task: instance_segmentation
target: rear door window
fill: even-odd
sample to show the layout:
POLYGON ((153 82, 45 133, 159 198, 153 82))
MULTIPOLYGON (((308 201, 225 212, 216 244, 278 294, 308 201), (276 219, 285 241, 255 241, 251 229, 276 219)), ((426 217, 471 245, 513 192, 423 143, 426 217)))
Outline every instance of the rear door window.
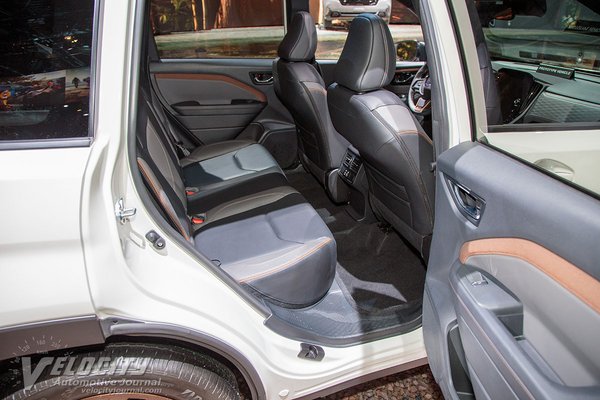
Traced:
POLYGON ((600 128, 600 2, 587 0, 572 0, 482 1, 466 0, 473 11, 471 20, 475 37, 482 34, 490 56, 493 73, 493 86, 483 87, 488 109, 487 122, 479 121, 476 133, 476 139, 503 151, 548 174, 595 196, 600 194, 600 128), (490 114, 491 108, 498 111, 490 114))
POLYGON ((218 0, 151 0, 151 24, 159 54, 162 59, 202 59, 237 58, 276 58, 277 48, 284 35, 284 13, 283 0, 248 0, 240 1, 218 0))

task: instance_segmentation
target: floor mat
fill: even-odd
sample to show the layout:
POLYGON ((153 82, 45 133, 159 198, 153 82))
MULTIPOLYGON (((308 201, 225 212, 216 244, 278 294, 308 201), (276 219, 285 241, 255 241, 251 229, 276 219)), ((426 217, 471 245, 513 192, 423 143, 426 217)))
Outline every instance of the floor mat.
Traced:
POLYGON ((358 223, 349 216, 344 207, 333 204, 313 177, 301 170, 296 170, 288 174, 289 183, 304 196, 327 224, 334 235, 338 248, 338 275, 342 289, 346 291, 358 309, 367 312, 375 312, 398 308, 422 299, 425 275, 425 266, 416 251, 411 247, 392 229, 377 223, 358 223))

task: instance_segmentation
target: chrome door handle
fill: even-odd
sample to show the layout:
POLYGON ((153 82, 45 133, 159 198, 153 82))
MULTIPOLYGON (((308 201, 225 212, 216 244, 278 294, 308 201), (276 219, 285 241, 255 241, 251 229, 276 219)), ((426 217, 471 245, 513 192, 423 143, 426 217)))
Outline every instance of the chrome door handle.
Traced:
POLYGON ((268 85, 273 83, 274 82, 274 78, 273 73, 269 72, 251 72, 250 74, 253 83, 259 85, 268 85))
POLYGON ((450 190, 454 201, 462 215, 475 225, 478 226, 485 208, 485 201, 471 190, 450 178, 446 178, 450 190))

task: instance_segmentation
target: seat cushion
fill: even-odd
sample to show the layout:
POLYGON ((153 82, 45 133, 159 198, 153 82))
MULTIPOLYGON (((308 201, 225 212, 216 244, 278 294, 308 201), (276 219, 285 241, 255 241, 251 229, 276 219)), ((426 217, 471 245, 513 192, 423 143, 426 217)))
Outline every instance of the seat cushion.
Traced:
POLYGON ((188 209, 190 214, 201 213, 230 200, 261 191, 288 184, 283 172, 269 152, 262 146, 249 141, 230 141, 203 146, 197 149, 187 157, 182 160, 184 180, 187 187, 195 188, 196 192, 188 197, 188 209))
POLYGON ((300 307, 312 305, 325 295, 331 286, 335 274, 336 256, 336 245, 333 236, 321 218, 299 193, 290 188, 281 188, 260 193, 231 202, 207 213, 207 224, 196 231, 194 238, 196 248, 237 281, 248 286, 266 298, 288 307, 300 307), (230 212, 223 212, 229 208, 230 212))

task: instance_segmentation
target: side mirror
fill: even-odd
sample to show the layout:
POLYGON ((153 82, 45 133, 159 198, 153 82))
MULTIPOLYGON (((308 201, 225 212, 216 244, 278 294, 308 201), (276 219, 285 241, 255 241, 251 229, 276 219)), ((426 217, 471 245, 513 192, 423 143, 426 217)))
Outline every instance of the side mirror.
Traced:
POLYGON ((425 44, 416 40, 404 40, 396 43, 396 52, 398 61, 426 61, 425 44))

